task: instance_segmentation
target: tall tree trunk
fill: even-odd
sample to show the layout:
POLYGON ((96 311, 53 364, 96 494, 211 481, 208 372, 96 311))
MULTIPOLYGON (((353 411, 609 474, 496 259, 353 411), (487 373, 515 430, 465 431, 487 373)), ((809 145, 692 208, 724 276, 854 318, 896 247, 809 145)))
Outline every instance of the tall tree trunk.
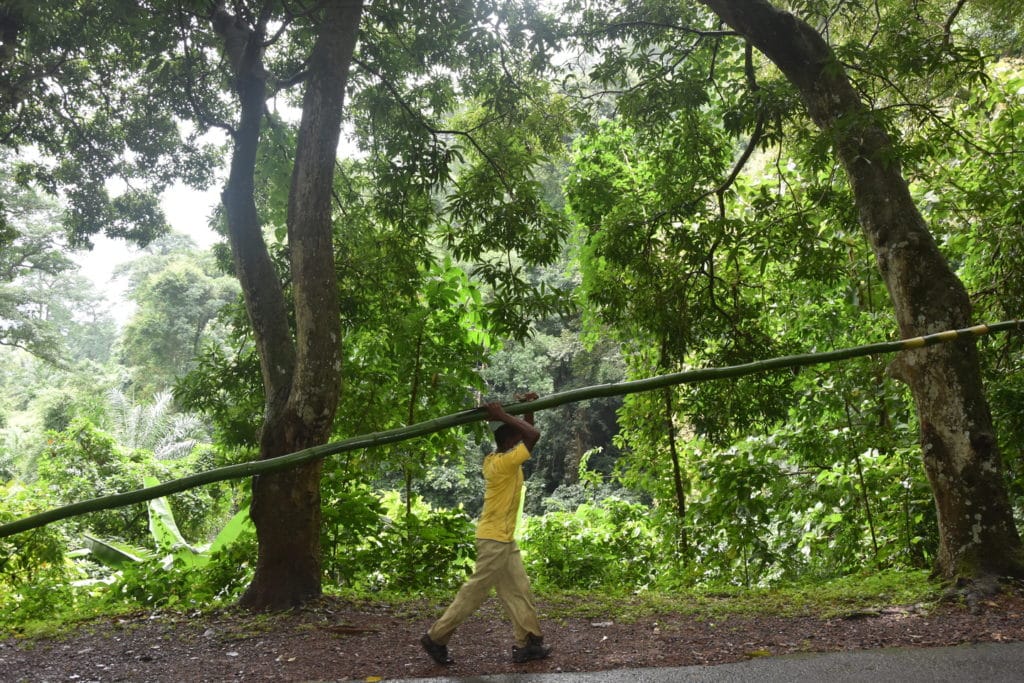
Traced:
POLYGON ((687 563, 688 549, 688 528, 686 497, 686 491, 684 487, 680 461, 676 441, 675 410, 673 398, 674 391, 670 386, 663 389, 666 414, 666 427, 669 449, 669 453, 673 471, 673 480, 679 529, 678 545, 685 565, 687 563))
MULTIPOLYGON (((236 89, 241 105, 240 123, 235 132, 230 174, 223 196, 235 266, 242 287, 260 358, 266 398, 259 457, 271 458, 327 442, 340 391, 340 329, 331 212, 332 188, 346 84, 362 11, 362 1, 334 0, 322 4, 318 34, 310 56, 288 208, 288 235, 295 328, 293 342, 283 289, 268 253, 254 199, 254 174, 266 93, 266 73, 261 62, 265 24, 246 25, 221 7, 213 19, 225 42, 225 52, 234 65, 236 89)), ((287 471, 254 477, 251 516, 256 526, 259 550, 254 578, 240 602, 251 609, 283 609, 298 605, 321 595, 320 526, 320 460, 287 471)))
MULTIPOLYGON (((850 181, 863 230, 873 250, 893 304, 901 337, 911 337, 969 325, 972 307, 964 287, 945 260, 912 199, 889 136, 875 115, 863 104, 828 45, 818 32, 801 20, 763 0, 701 0, 770 59, 798 89, 812 120, 832 137, 833 145, 850 181)), ((949 344, 902 352, 892 367, 893 375, 909 385, 916 403, 924 465, 937 504, 940 543, 935 572, 947 579, 1024 574, 1024 554, 1006 491, 1001 460, 982 383, 975 340, 965 339, 949 344)))

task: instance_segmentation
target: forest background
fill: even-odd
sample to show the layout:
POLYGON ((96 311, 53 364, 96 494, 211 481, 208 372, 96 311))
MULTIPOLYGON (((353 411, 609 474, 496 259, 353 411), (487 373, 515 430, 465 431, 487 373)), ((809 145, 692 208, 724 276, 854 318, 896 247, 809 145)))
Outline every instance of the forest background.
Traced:
MULTIPOLYGON (((330 197, 341 385, 329 440, 399 427, 532 390, 543 395, 583 386, 896 338, 898 323, 831 136, 808 121, 795 88, 750 43, 697 3, 565 3, 556 8, 516 3, 459 2, 433 14, 411 4, 367 8, 354 56, 330 197)), ((72 2, 45 7, 4 2, 2 210, 0 521, 260 456, 268 411, 260 345, 236 275, 241 269, 229 208, 213 211, 209 226, 225 240, 207 249, 168 229, 154 197, 176 180, 203 190, 222 182, 240 150, 233 101, 200 92, 168 94, 176 81, 235 58, 225 15, 238 27, 283 11, 266 52, 279 99, 260 100, 261 140, 251 193, 268 254, 287 300, 297 297, 290 224, 303 106, 282 74, 298 69, 316 23, 287 3, 93 3, 91 10, 72 2), (119 325, 70 257, 99 233, 144 244, 140 257, 118 268, 135 310, 119 325), (181 54, 160 41, 167 25, 186 36, 181 54)), ((869 570, 930 570, 941 546, 934 495, 922 465, 921 426, 910 390, 889 372, 891 358, 872 358, 571 404, 537 413, 542 440, 529 464, 520 544, 538 588, 644 590, 821 581, 869 570)), ((969 294, 975 321, 1021 318, 1024 306, 1023 86, 1020 19, 1011 2, 780 2, 824 36, 877 122, 892 137, 894 158, 936 243, 969 294)), ((258 554, 249 481, 231 481, 55 524, 0 541, 0 622, 13 623, 107 605, 187 606, 239 600, 252 585, 258 554)), ((472 521, 482 502, 478 465, 491 440, 480 425, 326 459, 321 466, 318 535, 320 578, 331 589, 408 592, 455 587, 473 564, 472 521)), ((980 367, 1002 458, 1002 481, 1018 529, 1024 517, 1024 388, 1018 333, 980 341, 980 367)))

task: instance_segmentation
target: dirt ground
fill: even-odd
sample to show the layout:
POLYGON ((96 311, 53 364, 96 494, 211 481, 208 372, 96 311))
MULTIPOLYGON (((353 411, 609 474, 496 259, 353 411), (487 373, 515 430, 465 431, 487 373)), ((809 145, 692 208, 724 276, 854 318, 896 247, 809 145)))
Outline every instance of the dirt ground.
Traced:
POLYGON ((610 614, 595 613, 586 617, 560 618, 561 607, 539 602, 546 641, 556 648, 549 659, 517 666, 510 661, 511 631, 494 599, 458 630, 449 647, 456 663, 448 668, 435 665, 421 650, 417 640, 445 605, 425 602, 399 608, 325 598, 313 607, 282 614, 256 615, 230 610, 191 614, 166 612, 145 613, 77 624, 59 638, 35 640, 0 633, 0 679, 13 682, 100 681, 190 682, 211 681, 341 681, 448 676, 467 677, 507 672, 559 672, 608 670, 642 667, 717 664, 786 653, 868 649, 899 646, 929 647, 993 641, 1024 641, 1024 592, 1018 590, 987 598, 973 610, 952 602, 929 607, 889 606, 833 617, 732 616, 725 618, 693 617, 683 604, 678 611, 643 617, 621 624, 610 614))

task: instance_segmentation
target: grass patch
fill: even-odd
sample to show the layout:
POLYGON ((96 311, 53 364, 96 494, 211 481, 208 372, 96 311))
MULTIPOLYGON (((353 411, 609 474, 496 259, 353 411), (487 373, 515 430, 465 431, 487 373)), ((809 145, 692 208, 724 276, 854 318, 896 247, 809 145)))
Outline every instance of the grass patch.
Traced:
MULTIPOLYGON (((544 618, 556 621, 583 620, 630 623, 667 614, 688 615, 697 620, 715 621, 732 616, 764 615, 826 618, 894 606, 911 605, 929 607, 940 599, 943 589, 941 584, 929 580, 926 571, 887 571, 857 574, 827 581, 770 588, 747 589, 734 586, 701 587, 682 590, 646 591, 631 592, 607 588, 582 591, 569 591, 540 588, 536 591, 538 604, 544 618)), ((170 609, 142 610, 137 606, 131 608, 117 607, 98 601, 84 601, 76 604, 74 610, 54 611, 46 619, 38 618, 19 624, 3 624, 0 634, 28 640, 39 638, 59 638, 76 630, 89 629, 93 623, 123 621, 129 629, 142 613, 150 619, 165 617, 172 621, 186 613, 170 609)), ((352 591, 333 591, 325 598, 339 601, 358 612, 386 614, 395 618, 413 621, 437 618, 455 596, 456 590, 430 590, 426 591, 360 593, 352 591)), ((221 603, 187 611, 187 619, 213 618, 229 625, 221 637, 231 640, 251 638, 275 628, 289 613, 248 613, 231 604, 221 603)), ((501 613, 496 601, 490 601, 484 607, 501 613)), ((303 609, 317 611, 318 605, 312 604, 303 609)))
POLYGON ((96 623, 122 619, 129 621, 140 613, 139 608, 119 608, 109 607, 91 609, 83 611, 71 611, 56 613, 46 618, 39 617, 14 624, 5 624, 0 630, 0 636, 10 636, 25 640, 42 639, 58 639, 68 636, 76 630, 86 630, 96 623))
POLYGON ((406 591, 393 590, 368 593, 345 589, 328 590, 325 586, 325 596, 342 601, 354 609, 375 612, 383 609, 396 618, 412 620, 431 617, 438 618, 455 596, 457 590, 431 588, 406 591))
POLYGON ((547 617, 553 619, 589 619, 612 618, 620 622, 627 623, 664 613, 689 614, 701 619, 719 619, 726 616, 771 615, 787 617, 812 616, 827 618, 860 610, 899 605, 931 605, 939 599, 942 585, 929 581, 927 571, 899 572, 892 571, 850 576, 819 583, 767 588, 747 589, 733 586, 696 588, 687 590, 624 593, 612 591, 544 591, 538 597, 545 607, 547 617))

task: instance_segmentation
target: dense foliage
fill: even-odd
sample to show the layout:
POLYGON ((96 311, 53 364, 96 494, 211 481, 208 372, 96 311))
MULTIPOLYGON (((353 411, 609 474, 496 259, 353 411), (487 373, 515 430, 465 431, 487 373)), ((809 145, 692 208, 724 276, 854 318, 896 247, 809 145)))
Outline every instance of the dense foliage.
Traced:
MULTIPOLYGON (((829 138, 807 122, 792 85, 699 5, 641 2, 567 2, 557 18, 523 4, 480 3, 475 15, 394 14, 376 6, 368 23, 349 116, 354 153, 339 161, 333 186, 343 385, 331 436, 342 438, 410 424, 531 389, 542 394, 699 367, 732 365, 792 353, 860 345, 893 336, 894 315, 829 138), (555 66, 544 58, 557 41, 564 59, 555 66), (446 63, 466 78, 454 87, 446 63)), ((0 348, 0 461, 0 521, 242 460, 256 454, 265 402, 259 360, 223 245, 207 251, 174 236, 157 239, 165 227, 150 193, 178 178, 205 185, 217 157, 195 131, 180 134, 173 118, 196 113, 146 107, 147 95, 181 82, 183 62, 123 47, 135 30, 162 46, 148 19, 121 3, 100 3, 80 21, 92 53, 70 31, 66 9, 3 11, 20 19, 19 60, 3 51, 0 99, 21 98, 0 116, 5 148, 33 147, 26 158, 0 157, 0 348), (98 231, 133 238, 149 247, 124 273, 135 311, 121 330, 98 308, 96 294, 74 275, 68 249, 98 231), (44 126, 66 106, 30 75, 42 69, 72 81, 86 116, 77 125, 44 126), (95 192, 111 174, 138 179, 140 190, 95 192), (129 19, 107 45, 99 31, 117 9, 129 19), (125 82, 118 102, 97 99, 110 80, 125 82), (74 186, 62 205, 44 196, 74 186)), ((527 467, 527 497, 520 538, 529 575, 540 589, 640 590, 813 581, 869 570, 930 568, 939 544, 935 504, 921 464, 918 417, 908 390, 890 376, 887 357, 866 359, 564 406, 536 416, 542 439, 527 467)), ((1024 317, 1024 92, 1019 19, 1006 2, 979 3, 784 3, 818 24, 890 135, 922 215, 969 292, 977 321, 1024 317)), ((0 541, 0 623, 113 606, 200 606, 237 599, 252 576, 256 539, 249 528, 207 552, 249 502, 249 484, 237 481, 175 494, 166 513, 203 563, 170 553, 145 504, 96 513, 0 541), (102 547, 136 559, 113 567, 99 561, 102 547)), ((473 522, 481 504, 480 457, 492 446, 483 429, 473 427, 332 458, 323 472, 322 569, 327 589, 368 593, 452 590, 473 565, 473 522)), ((981 359, 1014 514, 1024 524, 1024 356, 1019 332, 981 342, 981 359)), ((255 192, 276 272, 289 284, 286 206, 295 123, 278 111, 268 117, 255 192)), ((270 56, 273 68, 297 67, 283 50, 270 56)), ((203 92, 211 116, 231 106, 203 92)))

